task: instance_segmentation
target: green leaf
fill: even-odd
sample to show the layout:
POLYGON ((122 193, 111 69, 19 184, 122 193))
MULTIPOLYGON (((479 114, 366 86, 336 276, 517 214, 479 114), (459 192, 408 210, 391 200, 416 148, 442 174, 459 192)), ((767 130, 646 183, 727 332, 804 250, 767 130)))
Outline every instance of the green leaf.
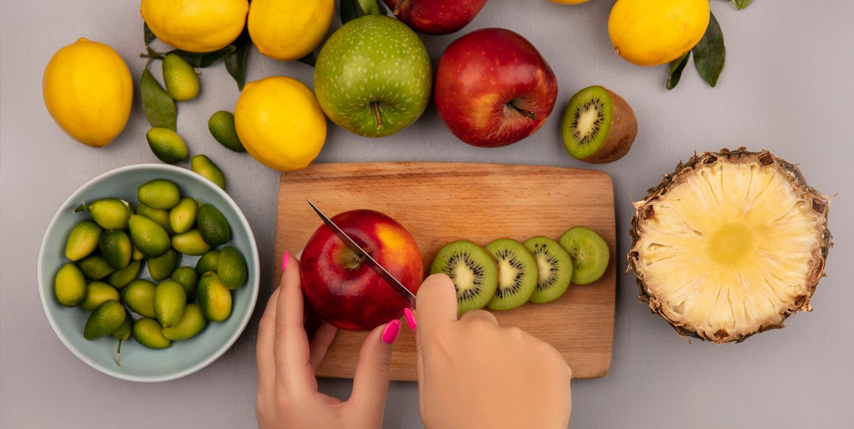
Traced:
POLYGON ((384 5, 382 0, 358 0, 361 7, 365 14, 374 15, 387 15, 387 10, 384 5))
POLYGON ((688 62, 691 52, 689 51, 681 57, 674 61, 670 63, 670 69, 667 80, 666 85, 667 90, 671 90, 677 86, 680 80, 683 71, 688 62))
POLYGON ((382 0, 340 0, 340 16, 342 24, 345 24, 350 21, 359 17, 371 14, 374 15, 387 15, 388 12, 382 3, 382 0))
POLYGON ((228 72, 233 78, 238 85, 238 89, 242 91, 245 84, 245 67, 250 44, 251 45, 248 33, 245 29, 244 33, 234 42, 236 46, 236 50, 226 56, 224 60, 225 66, 228 72))
POLYGON ((742 10, 752 4, 753 0, 730 0, 730 2, 740 10, 742 10))
POLYGON ((156 37, 151 31, 148 25, 144 21, 144 42, 147 47, 156 37))
POLYGON ((140 82, 140 90, 145 116, 152 127, 162 127, 177 131, 177 118, 176 109, 174 101, 154 77, 146 67, 142 74, 140 82))
POLYGON ((340 0, 340 17, 342 25, 352 20, 360 17, 365 15, 364 11, 360 5, 358 0, 340 0))
POLYGON ((234 44, 231 44, 219 50, 207 53, 196 53, 179 50, 175 50, 168 53, 175 53, 179 55, 194 67, 201 68, 205 68, 224 58, 238 49, 234 44))
POLYGON ((722 31, 714 15, 710 13, 710 21, 706 32, 701 40, 692 50, 694 58, 694 62, 700 75, 711 87, 715 87, 719 77, 724 68, 726 52, 722 31))
POLYGON ((309 66, 314 67, 315 67, 316 63, 316 58, 313 52, 311 52, 304 57, 297 60, 298 61, 309 66))

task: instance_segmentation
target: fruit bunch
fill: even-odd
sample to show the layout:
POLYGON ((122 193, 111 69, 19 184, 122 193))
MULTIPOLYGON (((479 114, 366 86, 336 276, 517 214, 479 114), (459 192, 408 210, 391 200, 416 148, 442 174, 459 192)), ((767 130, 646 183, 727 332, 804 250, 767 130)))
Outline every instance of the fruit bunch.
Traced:
MULTIPOLYGON (((152 127, 146 134, 146 138, 152 151, 157 158, 166 163, 173 164, 184 161, 188 155, 187 145, 177 132, 177 115, 175 102, 192 100, 198 95, 200 86, 199 80, 195 70, 183 57, 175 53, 170 53, 165 55, 150 58, 141 76, 140 89, 145 116, 152 127), (166 88, 165 90, 147 68, 153 59, 162 59, 162 75, 166 88)), ((233 137, 233 121, 228 122, 228 117, 224 118, 222 113, 216 112, 209 122, 212 134, 224 146, 234 151, 242 151, 242 146, 239 140, 233 137)), ((202 153, 193 157, 191 161, 191 170, 211 181, 224 190, 226 189, 226 180, 223 172, 210 158, 202 153)))
POLYGON ((192 198, 182 197, 178 186, 168 180, 154 180, 140 186, 137 192, 138 204, 134 213, 129 202, 113 198, 101 199, 75 208, 75 213, 87 211, 91 217, 80 221, 73 227, 66 242, 65 255, 69 261, 58 270, 54 283, 55 297, 60 304, 67 307, 81 306, 91 312, 83 330, 85 339, 91 340, 109 335, 119 340, 116 359, 118 365, 121 342, 132 335, 137 342, 149 348, 158 349, 169 347, 172 341, 188 339, 200 333, 209 321, 218 322, 228 319, 232 308, 232 290, 243 287, 248 277, 247 265, 241 252, 230 245, 218 250, 214 248, 227 244, 231 237, 230 225, 220 211, 210 204, 201 204, 192 198), (181 266, 182 255, 201 256, 195 267, 181 266), (150 280, 141 278, 146 272, 150 280))
POLYGON ((443 273, 451 278, 456 288, 459 314, 485 307, 495 310, 507 310, 515 308, 527 302, 546 303, 556 300, 566 292, 571 284, 584 285, 592 283, 602 277, 609 265, 610 253, 608 245, 600 235, 588 227, 578 226, 566 231, 558 241, 542 236, 533 237, 521 243, 509 238, 498 239, 483 247, 466 240, 455 241, 441 248, 434 259, 430 270, 432 274, 443 273))
MULTIPOLYGON (((335 1, 257 0, 141 0, 146 58, 163 61, 165 91, 145 66, 140 83, 144 111, 153 128, 146 134, 153 153, 165 163, 182 162, 188 155, 187 145, 177 133, 175 101, 191 100, 200 92, 197 71, 221 61, 243 91, 249 45, 255 45, 262 54, 280 61, 298 60, 315 68, 314 91, 297 81, 258 81, 252 96, 244 93, 238 103, 244 113, 221 111, 210 117, 209 126, 215 139, 231 150, 242 152, 245 148, 257 161, 277 170, 288 171, 307 167, 318 155, 326 139, 325 116, 340 127, 363 137, 384 137, 401 131, 421 117, 433 95, 439 116, 456 137, 478 147, 496 147, 515 143, 535 133, 551 114, 557 95, 557 78, 547 62, 527 39, 512 31, 489 27, 466 34, 450 44, 440 58, 434 81, 427 51, 416 33, 443 35, 461 30, 486 6, 486 0, 341 0, 339 10, 343 26, 334 32, 316 54, 331 26, 335 1), (150 46, 156 38, 175 49, 159 53, 150 46)), ((724 66, 725 52, 722 32, 706 0, 618 0, 611 11, 607 27, 616 52, 634 64, 648 66, 671 63, 666 87, 675 88, 691 54, 702 77, 714 87, 724 66)), ((108 46, 81 41, 58 52, 45 73, 45 104, 58 123, 75 138, 94 147, 108 144, 126 124, 131 98, 126 65, 108 46), (78 105, 92 106, 91 113, 114 103, 122 106, 100 124, 78 105), (60 84, 72 80, 71 90, 60 84), (106 89, 95 88, 103 82, 106 89)), ((614 161, 625 154, 633 140, 629 132, 616 133, 622 139, 618 149, 608 142, 609 153, 593 156, 600 143, 569 150, 577 158, 597 163, 614 161)), ((198 154, 190 168, 225 188, 224 174, 209 157, 198 154)), ((752 0, 730 0, 739 10, 749 6, 752 0)), ((578 4, 588 0, 552 0, 559 3, 578 4)))

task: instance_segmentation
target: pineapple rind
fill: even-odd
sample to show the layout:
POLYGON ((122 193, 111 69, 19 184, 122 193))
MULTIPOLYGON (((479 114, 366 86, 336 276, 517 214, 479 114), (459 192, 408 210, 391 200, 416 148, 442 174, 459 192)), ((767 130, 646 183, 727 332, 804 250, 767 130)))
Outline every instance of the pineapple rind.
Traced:
MULTIPOLYGON (((749 152, 741 148, 734 151, 723 149, 718 153, 708 152, 695 155, 685 163, 679 163, 674 173, 665 175, 660 185, 648 191, 648 196, 642 201, 634 203, 636 213, 633 219, 631 233, 633 240, 632 250, 628 253, 629 269, 635 272, 639 289, 639 301, 648 303, 652 311, 667 320, 683 338, 694 337, 719 343, 740 342, 758 332, 783 327, 783 320, 800 311, 811 311, 810 300, 823 273, 828 250, 832 245, 832 237, 827 227, 828 208, 830 200, 827 196, 808 186, 798 168, 775 156, 766 150, 759 152, 749 152), (766 308, 758 313, 750 310, 749 306, 742 307, 743 314, 717 315, 715 323, 703 322, 699 322, 676 311, 670 296, 660 296, 648 284, 660 285, 661 281, 652 284, 645 269, 646 261, 641 260, 641 244, 646 231, 647 219, 653 219, 656 215, 665 216, 666 206, 662 201, 676 186, 685 184, 693 175, 707 173, 715 163, 727 163, 739 165, 752 165, 756 168, 770 169, 784 176, 791 185, 795 200, 811 211, 814 233, 799 237, 795 234, 791 239, 808 240, 812 247, 806 266, 798 267, 805 277, 798 282, 797 287, 781 291, 769 286, 776 300, 767 297, 768 302, 757 306, 766 308), (740 323, 748 319, 748 323, 740 323)), ((686 240, 694 233, 690 220, 683 220, 665 225, 657 224, 659 228, 672 228, 675 235, 686 234, 686 240)), ((683 296, 690 296, 702 287, 702 278, 692 280, 682 278, 679 288, 683 288, 683 296)), ((753 296, 748 289, 740 298, 752 301, 761 298, 761 294, 753 296)), ((687 216, 704 215, 709 207, 700 207, 696 213, 687 216)), ((765 276, 768 283, 775 281, 773 271, 765 276)), ((700 201, 705 205, 722 204, 715 201, 700 201)), ((793 279, 780 279, 787 286, 793 279)), ((731 299, 728 290, 722 299, 731 299)), ((662 258, 662 264, 669 263, 662 258)))

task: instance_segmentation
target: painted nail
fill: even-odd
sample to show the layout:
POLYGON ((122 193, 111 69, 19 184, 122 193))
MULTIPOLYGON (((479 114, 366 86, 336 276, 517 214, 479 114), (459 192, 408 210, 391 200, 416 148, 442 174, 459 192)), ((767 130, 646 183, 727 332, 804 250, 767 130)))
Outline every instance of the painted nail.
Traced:
POLYGON ((388 323, 381 336, 381 341, 386 344, 393 344, 400 332, 400 321, 396 319, 388 323))
POLYGON ((282 261, 282 271, 285 271, 287 267, 289 259, 289 252, 286 250, 284 253, 282 261))
POLYGON ((404 317, 411 331, 415 331, 417 327, 417 322, 414 314, 409 308, 405 308, 404 311, 404 317))

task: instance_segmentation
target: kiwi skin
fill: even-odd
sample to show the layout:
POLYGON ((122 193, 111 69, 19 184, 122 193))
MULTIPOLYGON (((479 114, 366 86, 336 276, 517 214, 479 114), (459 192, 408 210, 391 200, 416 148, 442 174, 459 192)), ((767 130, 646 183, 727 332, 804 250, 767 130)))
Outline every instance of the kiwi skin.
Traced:
POLYGON ((609 163, 618 160, 627 154, 635 141, 638 131, 638 123, 634 112, 630 105, 619 95, 609 89, 604 88, 611 97, 612 107, 612 123, 608 134, 605 141, 599 149, 593 154, 583 159, 581 161, 597 164, 609 163))

